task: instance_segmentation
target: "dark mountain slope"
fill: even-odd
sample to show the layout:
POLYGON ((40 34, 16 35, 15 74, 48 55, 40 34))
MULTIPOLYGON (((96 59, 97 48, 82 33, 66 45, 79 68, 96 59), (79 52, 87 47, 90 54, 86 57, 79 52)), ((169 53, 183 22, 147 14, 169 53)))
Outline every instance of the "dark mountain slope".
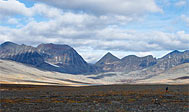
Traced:
POLYGON ((128 72, 132 71, 139 70, 155 65, 157 62, 157 60, 151 55, 143 57, 138 57, 134 55, 131 55, 127 56, 121 59, 121 61, 120 66, 123 67, 119 70, 121 71, 128 72))
POLYGON ((131 72, 130 75, 141 76, 149 76, 145 78, 147 78, 152 77, 165 72, 176 66, 183 65, 181 64, 189 63, 189 52, 187 51, 182 52, 178 51, 175 51, 171 52, 159 59, 158 59, 156 64, 145 69, 139 70, 141 71, 131 72))
POLYGON ((96 64, 97 65, 103 65, 112 63, 116 61, 120 61, 120 59, 113 55, 109 52, 101 58, 96 64))
POLYGON ((6 42, 0 45, 0 59, 9 60, 10 60, 18 62, 25 64, 31 65, 37 68, 44 70, 50 71, 65 72, 65 70, 55 67, 45 62, 42 56, 38 53, 36 48, 29 46, 24 45, 20 45, 10 42, 6 42))
POLYGON ((152 66, 157 63, 157 60, 150 55, 151 56, 142 57, 138 57, 134 55, 130 55, 123 58, 121 60, 109 53, 107 54, 96 63, 96 65, 102 67, 105 73, 106 72, 128 72, 138 70, 149 67, 150 66, 152 66))
POLYGON ((120 63, 120 59, 113 55, 109 52, 101 58, 95 65, 101 67, 102 69, 102 71, 101 72, 114 71, 118 63, 119 64, 120 63))
POLYGON ((0 45, 0 58, 2 59, 6 59, 15 61, 27 64, 31 64, 32 65, 37 66, 43 63, 44 63, 44 61, 42 57, 36 50, 34 47, 24 45, 20 45, 10 42, 6 42, 0 45))
POLYGON ((53 64, 57 65, 64 69, 68 73, 78 74, 79 73, 96 73, 97 71, 97 67, 88 64, 73 48, 67 45, 62 45, 54 44, 50 43, 52 44, 40 44, 37 48, 38 52, 42 55, 45 61, 50 63, 53 64))
POLYGON ((158 63, 155 65, 159 67, 157 68, 163 69, 165 70, 184 63, 189 63, 189 52, 187 51, 181 52, 176 50, 174 51, 169 53, 163 57, 159 59, 158 58, 158 63))

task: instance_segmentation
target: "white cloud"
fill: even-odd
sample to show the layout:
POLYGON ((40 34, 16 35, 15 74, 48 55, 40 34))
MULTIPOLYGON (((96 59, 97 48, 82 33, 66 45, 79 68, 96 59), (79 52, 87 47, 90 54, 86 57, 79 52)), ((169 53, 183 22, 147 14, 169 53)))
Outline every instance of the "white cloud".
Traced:
POLYGON ((0 43, 7 40, 11 40, 15 42, 24 43, 42 43, 40 42, 49 43, 51 42, 56 43, 62 43, 70 45, 74 47, 81 47, 85 48, 85 47, 89 46, 93 49, 106 50, 132 51, 141 52, 146 52, 158 50, 171 50, 178 49, 183 50, 189 48, 189 41, 187 38, 189 35, 183 31, 175 33, 167 33, 160 31, 147 32, 142 32, 127 30, 115 26, 111 26, 95 27, 91 30, 86 26, 92 25, 96 23, 93 19, 89 19, 85 24, 82 24, 88 17, 76 14, 72 16, 78 17, 76 22, 71 20, 69 22, 69 26, 66 18, 65 21, 62 15, 61 19, 59 18, 45 22, 37 22, 33 21, 23 27, 19 29, 14 29, 1 27, 0 32, 0 39, 0 43), (81 27, 80 25, 85 25, 81 27))
POLYGON ((185 0, 181 0, 177 2, 176 1, 175 6, 180 7, 186 5, 187 1, 185 0))
MULTIPOLYGON (((154 51, 160 51, 164 50, 165 51, 178 49, 180 50, 184 50, 189 48, 189 34, 185 33, 184 31, 180 31, 175 33, 167 33, 159 31, 147 32, 137 32, 139 31, 121 29, 120 27, 112 26, 94 27, 93 30, 89 29, 86 26, 93 24, 97 22, 92 19, 81 27, 80 26, 85 20, 86 18, 80 15, 81 17, 75 19, 81 19, 76 22, 70 20, 69 23, 71 25, 67 25, 67 19, 64 20, 63 15, 60 20, 60 18, 45 22, 38 22, 32 21, 28 24, 18 29, 13 29, 5 27, 0 27, 0 42, 11 41, 23 44, 36 45, 40 43, 52 43, 67 44, 77 49, 88 62, 93 62, 101 57, 105 53, 108 51, 121 52, 135 52, 136 55, 143 56, 149 54, 154 51), (74 26, 79 26, 77 27, 74 26)), ((79 16, 76 13, 75 17, 79 16)), ((118 56, 124 56, 123 54, 118 56)))
MULTIPOLYGON (((67 44, 72 46, 78 50, 88 61, 93 62, 102 56, 107 51, 119 52, 118 55, 119 56, 125 56, 124 52, 134 52, 140 56, 150 54, 154 51, 169 50, 173 50, 178 49, 183 50, 189 48, 188 41, 189 34, 183 31, 172 33, 168 33, 160 31, 149 31, 126 30, 125 28, 129 22, 138 21, 142 20, 144 14, 150 12, 161 12, 162 10, 157 6, 153 0, 85 0, 57 0, 52 2, 51 0, 41 1, 42 2, 49 3, 49 5, 44 4, 36 2, 32 7, 28 8, 22 3, 18 1, 14 0, 2 1, 0 0, 0 18, 5 17, 10 18, 6 21, 10 24, 15 24, 18 26, 17 29, 0 26, 0 43, 7 41, 11 41, 23 44, 36 45, 40 43, 52 43, 67 44), (41 17, 42 16, 48 20, 37 22, 34 17, 36 15, 41 17), (19 20, 10 17, 15 15, 23 15, 27 18, 19 18, 19 20), (26 21, 26 25, 19 22, 21 21, 26 21), (51 5, 57 6, 53 8, 51 5), (82 12, 76 12, 78 11, 84 11, 82 12), (15 7, 10 6, 14 5, 15 7), (123 54, 119 54, 121 52, 123 54)), ((186 15, 182 15, 181 17, 183 21, 189 23, 188 17, 186 15)))
POLYGON ((118 24, 123 25, 129 22, 141 20, 145 14, 145 13, 152 12, 161 12, 162 10, 156 4, 153 0, 131 0, 133 1, 127 0, 87 0, 80 0, 82 1, 71 0, 67 1, 67 0, 46 1, 42 1, 40 2, 51 3, 48 5, 37 2, 32 7, 28 7, 23 3, 22 3, 17 0, 0 0, 0 18, 2 21, 3 17, 5 21, 8 18, 13 17, 16 15, 21 15, 25 16, 29 18, 40 15, 41 17, 45 17, 47 20, 51 18, 59 18, 63 15, 65 21, 69 22, 71 18, 72 23, 74 19, 76 23, 84 17, 87 18, 85 22, 87 22, 92 21, 88 19, 93 19, 96 23, 95 27, 98 27, 98 25, 103 24, 118 24), (52 7, 52 5, 59 6, 59 5, 62 7, 52 7), (72 16, 72 19, 71 17, 67 17, 67 19, 65 16, 72 16), (79 15, 73 14, 73 13, 73 12, 78 14, 79 15), (81 15, 83 16, 79 18, 80 14, 81 15), (102 22, 98 22, 99 20, 102 22), (62 8, 63 10, 59 9, 62 8))
POLYGON ((14 18, 9 18, 7 22, 10 24, 19 24, 19 23, 18 19, 14 18))
POLYGON ((60 15, 61 15, 62 11, 56 8, 43 4, 38 3, 34 4, 35 5, 29 8, 25 6, 25 4, 20 2, 16 0, 0 0, 0 19, 6 18, 13 17, 16 15, 22 15, 27 17, 31 17, 37 15, 39 15, 50 18, 56 17, 60 15))
POLYGON ((61 9, 68 10, 82 11, 86 12, 99 15, 105 15, 109 14, 118 15, 123 15, 127 16, 136 15, 140 15, 147 12, 162 12, 162 8, 161 10, 156 4, 154 0, 58 0, 54 1, 50 0, 36 0, 49 4, 49 5, 53 5, 56 7, 63 8, 61 9))
POLYGON ((181 19, 189 26, 189 16, 183 15, 181 15, 181 19))
POLYGON ((32 13, 29 8, 27 8, 24 4, 19 2, 20 1, 12 0, 5 0, 7 1, 3 0, 0 0, 0 15, 1 17, 6 16, 10 16, 18 14, 21 14, 27 16, 31 16, 32 14, 32 13))
POLYGON ((44 4, 36 3, 31 9, 31 10, 33 14, 33 15, 38 14, 39 14, 46 17, 51 18, 57 17, 61 15, 62 13, 62 11, 58 9, 44 4))

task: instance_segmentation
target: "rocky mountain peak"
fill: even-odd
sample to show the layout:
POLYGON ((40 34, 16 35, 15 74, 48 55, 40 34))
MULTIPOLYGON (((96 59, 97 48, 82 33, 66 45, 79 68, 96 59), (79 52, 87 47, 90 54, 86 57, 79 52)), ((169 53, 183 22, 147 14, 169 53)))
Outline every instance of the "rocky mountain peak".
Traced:
POLYGON ((184 53, 177 50, 175 50, 171 52, 166 55, 176 55, 184 53))
POLYGON ((104 55, 106 56, 113 56, 113 54, 109 52, 104 55))
POLYGON ((43 63, 44 60, 43 59, 39 53, 38 53, 34 47, 24 45, 20 45, 10 42, 6 42, 2 44, 1 43, 0 50, 0 58, 2 59, 6 59, 15 61, 27 64, 29 64, 37 66, 42 63, 43 63))
POLYGON ((96 64, 97 65, 111 64, 112 63, 118 61, 119 61, 121 60, 109 52, 103 56, 96 64))
POLYGON ((37 49, 31 46, 21 45, 16 44, 12 42, 6 42, 0 45, 0 53, 2 53, 2 55, 7 55, 5 54, 13 55, 22 54, 28 52, 35 52, 36 50, 37 49))
POLYGON ((139 57, 135 55, 131 55, 127 56, 121 59, 122 60, 120 65, 121 67, 120 71, 124 71, 128 72, 142 69, 147 67, 154 66, 152 65, 156 64, 157 60, 155 58, 154 59, 152 55, 150 55, 143 57, 139 57))
POLYGON ((167 54, 158 60, 166 60, 170 59, 181 56, 185 53, 183 52, 181 52, 177 50, 175 50, 167 54))
POLYGON ((129 55, 124 57, 120 60, 125 61, 138 60, 140 58, 138 56, 134 55, 129 55))
POLYGON ((105 57, 103 58, 110 59, 112 60, 110 61, 118 61, 120 59, 118 58, 109 52, 103 56, 105 57))
POLYGON ((93 66, 87 63, 73 48, 67 45, 54 44, 50 43, 48 44, 41 44, 37 47, 37 51, 41 54, 45 61, 46 62, 56 65, 64 69, 67 73, 71 73, 76 74, 81 73, 96 72, 96 68, 93 66))
POLYGON ((67 45, 63 45, 55 44, 49 43, 51 44, 42 44, 37 47, 38 52, 45 58, 45 60, 53 64, 60 64, 65 65, 65 64, 69 65, 73 65, 86 64, 86 63, 80 55, 71 47, 67 45))
POLYGON ((3 43, 2 42, 1 47, 13 46, 17 46, 18 45, 12 42, 8 41, 3 43))
POLYGON ((189 53, 183 52, 181 52, 176 50, 172 52, 171 52, 159 59, 158 58, 158 62, 157 64, 158 68, 162 68, 160 69, 165 70, 171 68, 180 64, 187 63, 189 62, 189 53))
POLYGON ((41 44, 36 48, 40 49, 49 50, 50 49, 55 51, 62 50, 68 50, 73 49, 73 48, 67 45, 54 44, 50 43, 48 44, 41 44))

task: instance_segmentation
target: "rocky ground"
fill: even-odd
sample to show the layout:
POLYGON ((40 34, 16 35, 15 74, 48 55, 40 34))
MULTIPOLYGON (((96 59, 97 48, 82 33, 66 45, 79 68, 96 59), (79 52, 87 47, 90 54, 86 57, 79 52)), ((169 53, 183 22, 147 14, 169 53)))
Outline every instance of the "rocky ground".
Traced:
POLYGON ((0 112, 189 112, 189 85, 117 85, 103 86, 81 87, 68 87, 46 86, 41 86, 19 85, 0 85, 0 112), (167 86, 169 88, 168 92, 164 91, 167 86))

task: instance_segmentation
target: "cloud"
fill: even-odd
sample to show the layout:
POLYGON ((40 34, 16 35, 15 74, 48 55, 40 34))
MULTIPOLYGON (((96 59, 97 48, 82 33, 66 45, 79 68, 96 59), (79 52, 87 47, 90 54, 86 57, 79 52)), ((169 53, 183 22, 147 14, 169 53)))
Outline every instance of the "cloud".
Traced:
POLYGON ((189 26, 189 16, 183 15, 181 15, 181 19, 189 26))
POLYGON ((35 6, 29 7, 29 8, 25 6, 25 4, 20 2, 16 0, 0 0, 0 19, 8 18, 13 17, 17 15, 21 15, 23 16, 30 17, 38 15, 50 18, 56 17, 60 15, 62 11, 56 8, 43 4, 37 3, 33 5, 35 6))
POLYGON ((19 2, 20 1, 12 0, 5 0, 7 1, 3 0, 0 0, 0 18, 3 18, 3 16, 12 16, 18 14, 24 15, 27 16, 31 16, 32 14, 32 13, 29 8, 27 8, 24 4, 19 2))
POLYGON ((10 24, 19 24, 19 23, 18 19, 13 18, 9 18, 7 22, 10 24))
POLYGON ((134 17, 142 15, 147 12, 161 12, 162 10, 157 6, 153 0, 131 0, 133 1, 127 0, 79 0, 81 1, 73 0, 62 0, 50 1, 52 0, 40 1, 43 2, 50 4, 48 5, 43 4, 39 3, 35 3, 34 6, 30 7, 29 8, 25 6, 25 4, 20 2, 16 0, 0 0, 0 14, 1 12, 0 18, 7 17, 15 16, 16 15, 33 16, 39 14, 43 15, 47 17, 55 17, 59 16, 62 12, 59 8, 62 8, 64 12, 65 11, 69 11, 80 12, 89 13, 93 15, 107 15, 113 15, 122 20, 129 19, 124 17, 125 16, 130 16, 134 17), (59 7, 57 8, 49 6, 50 5, 53 5, 59 7))
MULTIPOLYGON (((5 27, 0 27, 0 43, 7 41, 11 41, 22 44, 26 44, 35 46, 41 43, 50 43, 67 44, 75 48, 86 60, 90 62, 94 62, 107 52, 109 51, 114 53, 118 55, 119 57, 129 55, 125 54, 119 55, 120 52, 126 53, 127 52, 133 52, 130 54, 136 54, 142 56, 149 54, 154 54, 151 52, 158 51, 166 51, 178 49, 179 50, 185 50, 189 48, 189 34, 184 32, 185 31, 181 31, 174 33, 169 33, 158 31, 148 32, 142 31, 144 32, 137 32, 139 31, 121 29, 121 28, 113 26, 111 27, 106 27, 99 29, 87 30, 87 26, 84 30, 75 29, 69 25, 69 26, 63 24, 64 22, 63 20, 61 21, 37 22, 32 21, 27 25, 23 27, 18 29, 14 29, 5 27), (63 31, 65 33, 58 33, 63 31)), ((80 23, 73 23, 76 25, 80 23)))
POLYGON ((133 30, 129 30, 123 29, 117 26, 106 25, 102 25, 102 27, 95 27, 96 21, 94 21, 95 17, 83 14, 72 14, 72 16, 67 16, 71 13, 65 13, 62 17, 51 20, 52 21, 40 22, 32 21, 28 24, 18 29, 14 29, 2 27, 0 29, 0 42, 5 42, 3 41, 10 40, 15 42, 22 43, 37 44, 42 42, 47 43, 56 43, 67 44, 77 48, 84 48, 90 46, 92 49, 118 51, 124 51, 147 52, 152 51, 169 50, 173 50, 177 49, 184 50, 189 48, 189 39, 188 41, 189 34, 185 33, 184 31, 180 31, 175 33, 168 33, 160 31, 150 31, 152 32, 145 31, 141 32, 133 30), (72 20, 71 17, 76 17, 77 21, 72 20), (93 25, 91 29, 87 26, 93 25))
POLYGON ((37 15, 38 14, 42 16, 49 17, 47 18, 52 18, 60 16, 62 13, 62 11, 56 8, 43 4, 39 3, 38 3, 34 4, 35 5, 31 8, 30 8, 33 14, 33 15, 37 15))
POLYGON ((52 5, 56 7, 58 7, 64 10, 70 10, 75 11, 86 12, 91 13, 95 15, 116 15, 133 16, 140 15, 147 12, 162 12, 162 8, 161 10, 156 4, 154 0, 58 0, 54 1, 50 0, 36 0, 45 3, 49 4, 47 5, 52 5))
MULTIPOLYGON (((131 1, 127 0, 119 0, 119 2, 114 0, 107 1, 105 0, 98 0, 96 1, 92 0, 84 1, 86 0, 78 1, 80 2, 74 0, 66 1, 60 1, 58 0, 49 5, 37 2, 32 6, 30 7, 26 7, 24 3, 22 3, 17 0, 0 0, 0 20, 4 22, 2 23, 15 24, 17 19, 13 17, 19 15, 20 23, 24 23, 24 26, 29 21, 35 18, 36 16, 39 21, 44 18, 46 21, 50 20, 54 18, 58 18, 57 21, 59 21, 59 19, 63 19, 64 23, 68 25, 72 25, 77 22, 77 26, 72 26, 76 28, 88 27, 88 29, 92 29, 96 27, 103 27, 109 25, 125 25, 130 22, 135 21, 139 21, 143 20, 143 17, 144 13, 149 12, 158 12, 158 10, 160 10, 153 0, 149 0, 144 2, 144 0, 138 0, 138 2, 134 1, 136 0, 131 1), (52 7, 53 3, 55 5, 60 5, 64 8, 65 3, 69 3, 70 5, 67 4, 65 7, 66 9, 61 10, 60 8, 52 7), (88 10, 87 6, 90 5, 95 5, 92 7, 96 7, 92 11, 92 13, 88 13, 87 9, 88 10), (114 4, 115 8, 103 6, 101 5, 105 4, 106 2, 108 6, 114 4), (96 10, 100 10, 102 13, 101 9, 102 10, 106 11, 104 13, 97 16, 97 14, 100 13, 96 10), (121 9, 117 7, 123 3, 124 4, 121 9), (78 6, 79 7, 84 7, 84 9, 79 9, 75 8, 78 6), (142 4, 138 5, 139 2, 144 3, 142 4), (145 4, 148 3, 149 7, 145 4), (95 25, 93 22, 90 21, 95 21, 95 25), (124 7, 127 6, 129 7, 124 7), (79 12, 82 11, 84 12, 79 12)), ((45 3, 47 2, 49 3, 53 1, 44 1, 45 3)))
MULTIPOLYGON (((3 1, 0 0, 0 19, 5 17, 8 19, 4 19, 7 24, 15 24, 16 27, 5 26, 0 26, 0 43, 7 41, 11 41, 22 44, 34 45, 35 46, 41 43, 52 43, 67 44, 73 47, 82 54, 83 57, 91 62, 93 62, 102 57, 102 55, 106 53, 106 51, 116 52, 115 55, 119 51, 118 56, 125 56, 124 52, 134 52, 142 57, 145 54, 154 54, 151 52, 158 51, 166 51, 178 49, 179 50, 184 50, 189 48, 188 32, 179 29, 179 30, 173 33, 168 33, 165 31, 160 31, 157 29, 150 29, 154 24, 154 20, 150 18, 146 20, 145 15, 148 16, 147 12, 150 13, 163 12, 157 5, 154 0, 85 0, 58 0, 54 1, 48 0, 38 0, 42 2, 36 2, 32 7, 26 7, 25 4, 15 0, 11 0, 3 1), (139 30, 134 28, 136 24, 140 24, 139 30), (15 15, 22 15, 25 17, 17 18, 16 19, 15 15), (119 55, 122 51, 123 54, 119 55), (14 5, 16 7, 11 7, 14 5)), ((184 13, 180 18, 188 24, 188 18, 184 13)), ((155 26, 161 25, 164 21, 160 23, 156 20, 155 26)), ((1 24, 5 22, 3 21, 1 24)))
POLYGON ((177 2, 176 1, 175 6, 180 7, 186 5, 187 1, 185 0, 181 0, 177 2))
POLYGON ((118 25, 122 23, 118 22, 116 16, 112 17, 106 16, 96 16, 83 13, 79 14, 74 13, 70 12, 63 12, 65 13, 59 12, 62 14, 53 18, 48 21, 44 21, 38 22, 33 18, 29 23, 25 25, 15 29, 3 26, 0 26, 0 43, 7 41, 11 41, 22 44, 37 45, 41 43, 52 43, 67 44, 73 47, 82 54, 87 61, 92 62, 98 59, 107 51, 111 51, 116 52, 116 51, 123 52, 135 52, 142 56, 142 53, 150 54, 150 52, 156 51, 169 50, 173 50, 177 49, 180 50, 184 50, 189 48, 189 34, 184 31, 180 31, 173 33, 168 33, 160 31, 141 31, 124 29, 118 25), (94 52, 98 52, 94 54, 94 52), (109 21, 107 20, 112 19, 109 21))

